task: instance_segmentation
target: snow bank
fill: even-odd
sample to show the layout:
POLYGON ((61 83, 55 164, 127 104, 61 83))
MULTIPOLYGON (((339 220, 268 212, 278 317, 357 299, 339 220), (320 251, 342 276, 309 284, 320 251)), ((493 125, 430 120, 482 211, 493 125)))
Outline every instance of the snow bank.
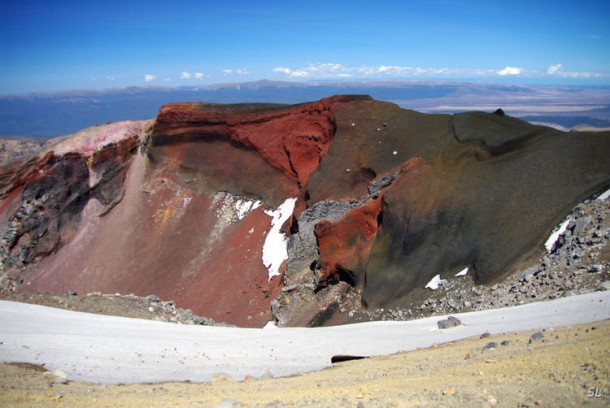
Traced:
POLYGON ((270 321, 266 323, 266 325, 262 328, 265 329, 278 329, 278 327, 275 321, 270 321))
POLYGON ((293 213, 297 198, 289 198, 274 211, 266 210, 264 213, 272 217, 271 228, 267 235, 265 242, 263 246, 262 261, 264 265, 269 271, 269 279, 280 274, 279 270, 283 262, 288 258, 287 249, 287 245, 288 239, 280 230, 282 226, 293 213))
POLYGON ((469 270, 469 268, 467 267, 465 268, 456 274, 455 277, 457 277, 466 276, 469 270))
POLYGON ((248 213, 254 210, 259 207, 260 207, 261 203, 260 201, 252 201, 245 199, 239 199, 235 205, 235 209, 236 215, 239 220, 243 219, 248 213))
POLYGON ((427 288, 433 290, 437 290, 442 284, 443 280, 442 280, 440 275, 436 275, 426 284, 425 288, 427 288))
POLYGON ((550 236, 545 243, 545 247, 549 253, 552 252, 553 248, 554 248, 556 243, 560 236, 564 234, 569 224, 570 220, 571 219, 568 219, 562 223, 559 228, 554 231, 550 236))
POLYGON ((262 202, 251 200, 245 197, 235 196, 227 192, 221 191, 216 194, 212 202, 211 207, 215 212, 218 219, 222 219, 227 225, 241 220, 247 216, 252 211, 261 206, 262 202))
POLYGON ((610 189, 607 190, 599 196, 598 195, 597 200, 602 201, 606 200, 606 199, 610 198, 610 189))
POLYGON ((258 377, 270 372, 274 377, 288 376, 331 366, 331 358, 338 354, 362 356, 387 355, 480 335, 486 331, 492 334, 564 326, 610 319, 610 290, 505 308, 454 314, 464 324, 451 330, 440 330, 437 324, 448 316, 436 316, 410 321, 372 322, 320 328, 285 328, 268 330, 176 324, 75 312, 0 300, 0 361, 41 364, 50 371, 58 369, 65 372, 69 381, 87 381, 104 384, 179 381, 203 382, 211 380, 216 373, 224 373, 240 381, 247 375, 258 377))

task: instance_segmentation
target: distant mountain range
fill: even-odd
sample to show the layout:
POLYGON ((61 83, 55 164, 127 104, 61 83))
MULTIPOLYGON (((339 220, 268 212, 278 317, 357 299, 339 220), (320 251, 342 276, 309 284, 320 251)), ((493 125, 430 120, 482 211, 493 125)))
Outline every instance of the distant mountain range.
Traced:
POLYGON ((594 127, 610 127, 610 87, 588 87, 516 86, 481 84, 401 81, 369 82, 285 82, 262 80, 257 82, 220 84, 194 88, 142 87, 130 87, 122 89, 94 90, 77 90, 61 92, 0 96, 0 136, 47 138, 70 134, 93 125, 124 120, 139 120, 154 118, 162 105, 172 102, 184 102, 201 101, 219 103, 233 103, 266 102, 291 104, 312 101, 335 94, 367 94, 378 100, 394 102, 404 108, 427 112, 451 113, 472 110, 494 110, 501 107, 509 115, 520 117, 526 120, 570 128, 581 126, 594 127))

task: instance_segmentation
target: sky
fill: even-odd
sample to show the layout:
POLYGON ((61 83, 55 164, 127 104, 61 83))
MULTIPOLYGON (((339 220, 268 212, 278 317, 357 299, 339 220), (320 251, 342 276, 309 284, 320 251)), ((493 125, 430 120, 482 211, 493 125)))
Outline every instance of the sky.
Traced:
POLYGON ((610 1, 604 0, 521 0, 499 1, 451 0, 351 1, 315 0, 252 1, 62 0, 0 0, 0 95, 61 90, 118 88, 130 86, 196 86, 220 83, 253 81, 262 79, 298 81, 377 80, 401 79, 526 84, 610 85, 610 1))

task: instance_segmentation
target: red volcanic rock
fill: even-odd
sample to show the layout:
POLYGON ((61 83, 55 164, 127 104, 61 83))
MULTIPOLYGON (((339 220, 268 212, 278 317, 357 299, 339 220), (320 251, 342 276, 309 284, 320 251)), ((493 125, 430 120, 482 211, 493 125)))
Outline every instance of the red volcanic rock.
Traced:
POLYGON ((301 190, 328 150, 334 134, 334 106, 344 100, 340 98, 327 98, 315 103, 293 106, 271 105, 243 105, 233 106, 229 109, 223 105, 192 103, 179 103, 166 105, 161 110, 155 124, 152 137, 152 146, 149 152, 152 163, 179 168, 182 183, 196 186, 202 191, 211 192, 223 189, 234 194, 257 195, 276 207, 287 197, 301 195, 301 190), (210 175, 204 183, 194 179, 191 174, 203 171, 210 175))
POLYGON ((287 176, 298 183, 299 187, 304 186, 307 182, 312 171, 317 168, 319 163, 326 153, 334 133, 333 100, 327 99, 316 103, 290 109, 280 115, 254 121, 246 119, 242 122, 231 123, 230 134, 232 140, 237 140, 246 146, 253 146, 269 164, 279 169, 287 176))
POLYGON ((381 196, 370 200, 362 206, 349 210, 339 221, 333 222, 323 220, 315 225, 315 233, 318 243, 319 258, 318 287, 323 287, 341 280, 348 282, 353 286, 360 286, 372 246, 378 230, 378 219, 382 206, 381 196))

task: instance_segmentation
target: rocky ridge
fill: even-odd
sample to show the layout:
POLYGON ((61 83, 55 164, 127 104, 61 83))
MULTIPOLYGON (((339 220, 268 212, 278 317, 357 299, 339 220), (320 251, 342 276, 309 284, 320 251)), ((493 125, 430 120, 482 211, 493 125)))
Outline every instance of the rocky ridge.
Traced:
POLYGON ((47 151, 17 167, 10 166, 1 170, 0 196, 4 197, 4 206, 0 209, 6 219, 0 244, 0 268, 17 268, 31 263, 38 257, 47 256, 66 243, 75 232, 78 216, 89 199, 96 199, 101 205, 99 215, 103 216, 120 202, 124 193, 123 182, 133 154, 140 145, 140 135, 145 125, 135 122, 119 127, 120 133, 107 128, 102 132, 92 132, 101 136, 83 140, 78 135, 69 140, 53 145, 52 150, 47 151), (21 202, 10 200, 20 196, 21 202))

